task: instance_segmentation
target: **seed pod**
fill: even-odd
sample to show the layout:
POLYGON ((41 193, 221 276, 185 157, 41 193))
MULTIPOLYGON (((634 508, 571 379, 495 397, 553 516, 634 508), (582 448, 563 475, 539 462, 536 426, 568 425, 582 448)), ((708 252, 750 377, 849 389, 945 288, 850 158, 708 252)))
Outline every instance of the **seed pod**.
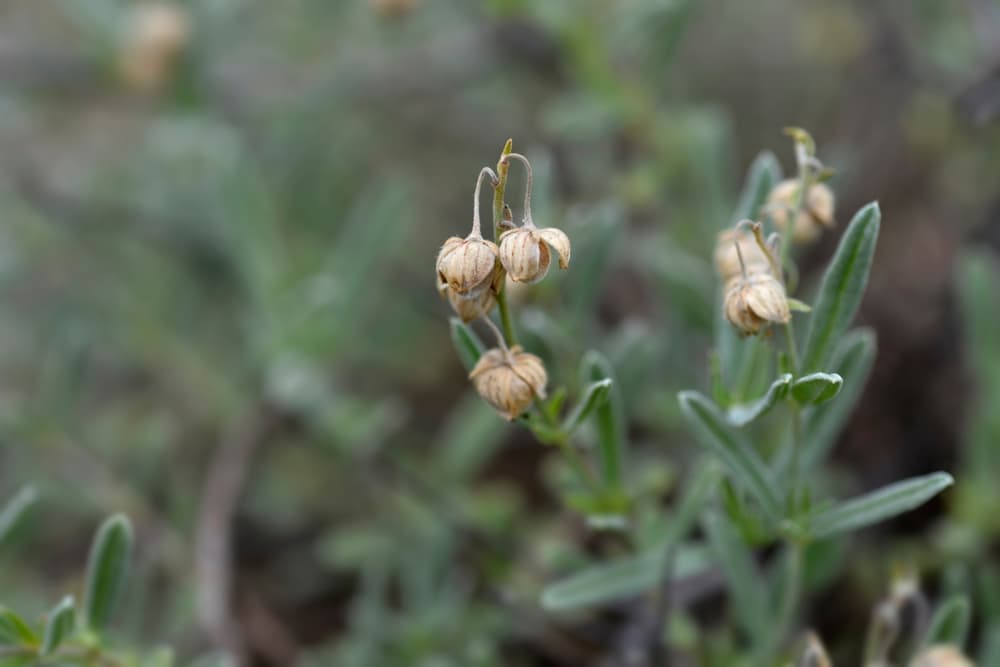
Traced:
POLYGON ((537 283, 547 275, 551 258, 549 246, 558 253, 560 269, 568 268, 571 251, 570 241, 566 234, 557 228, 538 229, 529 220, 521 227, 504 233, 500 240, 499 253, 501 263, 513 281, 528 283, 537 283))
POLYGON ((478 393, 489 404, 502 416, 509 421, 516 419, 531 405, 535 397, 544 398, 547 374, 540 357, 524 352, 520 346, 514 346, 509 349, 493 348, 483 354, 469 375, 478 393))
POLYGON ((910 667, 974 667, 974 663, 967 657, 955 646, 942 644, 929 647, 918 655, 911 664, 910 667))
POLYGON ((470 297, 458 295, 445 285, 439 284, 439 291, 442 297, 447 299, 455 312, 463 322, 468 323, 490 313, 496 304, 495 290, 491 289, 484 290, 477 295, 470 297))
POLYGON ((120 75, 127 84, 141 91, 150 91, 161 87, 169 77, 180 54, 190 40, 191 24, 188 13, 180 6, 162 1, 155 0, 138 4, 132 10, 119 51, 118 62, 120 75))
MULTIPOLYGON (((834 196, 830 188, 822 183, 815 183, 809 189, 802 210, 796 218, 791 233, 792 239, 797 243, 808 243, 817 238, 822 229, 833 226, 834 204, 834 196)), ((766 206, 777 229, 782 232, 786 231, 790 219, 795 212, 800 184, 799 179, 787 179, 776 185, 769 195, 766 206)))
POLYGON ((755 335, 769 323, 787 323, 791 317, 784 286, 774 277, 768 273, 755 273, 733 278, 727 283, 723 305, 726 318, 744 335, 755 335))
POLYGON ((770 272, 770 261, 751 233, 742 229, 731 228, 724 231, 718 235, 714 256, 715 267, 724 284, 733 278, 742 274, 744 266, 747 273, 765 273, 770 272), (742 255, 743 268, 739 262, 742 255))
POLYGON ((484 239, 475 231, 465 238, 451 237, 445 242, 439 253, 436 264, 439 289, 445 286, 457 296, 469 298, 478 297, 498 281, 498 273, 501 269, 497 256, 498 252, 497 246, 492 242, 484 239))

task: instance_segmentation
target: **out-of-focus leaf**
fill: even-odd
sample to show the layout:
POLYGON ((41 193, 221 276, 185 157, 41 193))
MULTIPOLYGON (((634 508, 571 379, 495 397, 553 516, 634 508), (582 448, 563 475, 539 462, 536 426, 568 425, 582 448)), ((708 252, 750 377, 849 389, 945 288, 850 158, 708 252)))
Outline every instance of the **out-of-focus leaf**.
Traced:
POLYGON ((726 413, 729 423, 738 428, 747 425, 766 413, 787 395, 790 386, 793 378, 792 374, 788 373, 782 375, 771 384, 765 394, 756 400, 748 404, 738 404, 730 406, 726 413))
POLYGON ((960 647, 964 646, 967 638, 971 620, 971 605, 968 597, 964 595, 955 595, 947 600, 936 609, 929 625, 924 641, 925 647, 937 644, 950 644, 960 647))
POLYGON ((453 317, 449 321, 452 341, 458 355, 466 370, 471 371, 485 350, 484 345, 474 331, 457 318, 453 317))
POLYGON ((874 254, 880 226, 881 214, 877 203, 873 202, 858 211, 848 226, 841 240, 835 255, 825 273, 810 319, 801 368, 805 372, 822 371, 837 343, 848 327, 862 299, 874 254))
POLYGON ((9 609, 0 606, 0 646, 25 646, 32 647, 37 646, 39 640, 33 629, 18 615, 9 609))
POLYGON ((943 472, 936 472, 928 475, 912 478, 889 485, 880 489, 814 513, 809 518, 809 531, 814 538, 821 538, 866 527, 888 519, 917 507, 954 483, 952 476, 943 472))
POLYGON ((714 512, 706 515, 703 524, 714 554, 721 564, 726 578, 728 591, 735 618, 748 638, 758 640, 768 634, 767 626, 771 621, 766 605, 767 593, 763 584, 764 580, 758 572, 751 552, 732 525, 723 517, 714 512))
POLYGON ((618 489, 621 485, 621 470, 623 466, 627 441, 624 408, 620 394, 614 383, 614 371, 607 359, 596 351, 590 350, 583 357, 580 368, 581 380, 586 383, 601 382, 609 379, 611 383, 607 388, 607 399, 594 406, 594 419, 597 429, 602 471, 605 483, 611 489, 618 489))
POLYGON ((872 368, 876 351, 876 341, 874 332, 868 329, 858 329, 848 333, 837 346, 832 365, 838 375, 844 378, 843 386, 836 401, 821 407, 807 408, 803 418, 802 462, 805 470, 813 468, 825 458, 860 398, 872 368))
POLYGON ((27 510, 34 504, 37 499, 37 493, 33 487, 29 486, 23 488, 0 509, 0 543, 2 543, 24 515, 27 510))
POLYGON ((837 373, 823 373, 817 372, 797 378, 791 386, 792 397, 799 403, 805 405, 818 405, 829 401, 839 393, 843 383, 843 378, 837 373))
POLYGON ((592 413, 606 402, 610 393, 613 383, 608 377, 599 381, 590 383, 584 390, 581 400, 563 422, 563 430, 570 434, 577 429, 592 413))
POLYGON ((83 610, 85 623, 91 630, 101 630, 106 626, 113 613, 124 588, 129 569, 133 537, 131 524, 126 516, 119 514, 108 518, 100 527, 93 541, 88 561, 83 610))
POLYGON ((54 608, 49 612, 45 628, 41 649, 41 655, 49 655, 59 647, 63 641, 72 635, 75 631, 75 602, 72 596, 67 596, 54 608))
POLYGON ((774 154, 766 150, 759 153, 751 164, 733 218, 733 224, 745 219, 759 220, 760 210, 774 186, 783 179, 780 164, 774 154))
POLYGON ((682 410, 698 441, 720 459, 734 477, 756 498, 765 514, 774 522, 781 516, 781 505, 770 472, 751 445, 729 425, 717 406, 704 396, 695 391, 681 391, 678 396, 682 410))

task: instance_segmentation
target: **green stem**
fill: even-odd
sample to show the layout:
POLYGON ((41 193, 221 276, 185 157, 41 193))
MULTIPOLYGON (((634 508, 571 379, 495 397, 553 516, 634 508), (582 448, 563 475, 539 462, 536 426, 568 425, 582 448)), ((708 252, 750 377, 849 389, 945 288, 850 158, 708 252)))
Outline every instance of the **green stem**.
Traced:
MULTIPOLYGON (((494 187, 493 208, 492 206, 493 216, 494 242, 499 243, 503 216, 505 190, 510 167, 510 162, 504 158, 512 151, 512 139, 507 139, 496 167, 497 182, 494 187)), ((517 339, 506 297, 506 286, 504 281, 501 285, 496 298, 503 332, 508 344, 512 346, 517 344, 517 339)))
POLYGON ((790 496, 788 505, 792 516, 797 516, 798 510, 798 505, 801 495, 800 491, 801 475, 800 467, 801 467, 800 456, 802 432, 801 408, 797 403, 793 404, 792 423, 793 432, 792 437, 792 447, 789 467, 790 479, 790 496))
POLYGON ((803 548, 800 542, 789 540, 786 544, 790 554, 789 579, 787 583, 778 613, 778 623, 770 653, 773 655, 779 648, 791 629, 800 597, 802 584, 803 556, 803 548))

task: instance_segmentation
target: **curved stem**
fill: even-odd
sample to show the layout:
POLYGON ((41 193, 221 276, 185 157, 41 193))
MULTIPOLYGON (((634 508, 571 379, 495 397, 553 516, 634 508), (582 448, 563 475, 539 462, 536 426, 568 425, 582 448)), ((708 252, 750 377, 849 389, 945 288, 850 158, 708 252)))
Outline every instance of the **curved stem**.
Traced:
POLYGON ((498 345, 505 354, 509 354, 509 350, 503 335, 500 330, 487 315, 483 315, 481 318, 489 327, 493 332, 497 340, 498 345))
POLYGON ((489 175, 492 183, 496 184, 499 179, 493 170, 488 167, 483 167, 478 175, 474 193, 473 221, 470 236, 475 237, 482 238, 480 216, 480 201, 481 187, 484 176, 489 175))
POLYGON ((517 153, 509 153, 503 158, 505 162, 511 158, 519 160, 525 166, 526 172, 526 180, 524 204, 523 224, 530 227, 534 227, 530 208, 533 179, 532 169, 530 163, 524 155, 517 153))

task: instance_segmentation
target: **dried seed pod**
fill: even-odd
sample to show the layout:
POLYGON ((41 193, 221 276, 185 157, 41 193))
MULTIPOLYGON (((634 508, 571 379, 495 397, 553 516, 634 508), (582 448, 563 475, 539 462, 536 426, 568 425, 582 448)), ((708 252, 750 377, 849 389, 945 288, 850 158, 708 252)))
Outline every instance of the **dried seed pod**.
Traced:
POLYGON ((544 278, 548 271, 551 258, 549 246, 558 253, 560 269, 566 269, 569 265, 571 250, 569 239, 565 233, 555 228, 539 229, 528 219, 522 227, 504 233, 500 240, 499 255, 501 264, 514 282, 535 283, 544 278))
POLYGON ((715 268, 725 284, 733 278, 742 274, 744 266, 747 273, 766 273, 771 271, 770 261, 752 234, 744 229, 732 228, 718 234, 714 257, 715 268), (739 263, 741 255, 743 264, 739 263))
POLYGON ((932 646, 923 651, 916 657, 910 665, 910 667, 975 667, 973 662, 960 651, 958 647, 951 645, 947 645, 941 644, 932 646))
POLYGON ((436 264, 439 289, 444 285, 456 295, 471 298, 477 297, 490 288, 498 279, 500 269, 497 246, 493 242, 483 239, 477 230, 465 238, 453 237, 446 240, 439 253, 436 264))
POLYGON ((547 374, 540 357, 524 352, 520 346, 514 346, 509 349, 493 348, 483 354, 469 375, 479 395, 508 421, 512 421, 522 414, 532 403, 536 397, 544 399, 547 374))
MULTIPOLYGON (((796 218, 790 234, 795 243, 807 243, 817 238, 822 229, 833 226, 834 204, 834 195, 830 188, 822 183, 816 183, 809 188, 802 210, 796 218)), ((787 179, 775 186, 769 195, 766 206, 777 229, 783 232, 787 230, 789 220, 795 212, 800 184, 799 179, 787 179)))
POLYGON ((791 317, 784 286, 773 276, 768 273, 748 273, 731 279, 726 286, 723 306, 726 318, 744 335, 755 335, 769 323, 787 323, 791 317))
POLYGON ((157 1, 139 3, 132 9, 119 51, 118 64, 120 75, 127 84, 141 91, 155 90, 164 84, 173 70, 176 61, 190 39, 191 23, 188 12, 174 3, 157 1))
POLYGON ((477 295, 469 297, 456 294, 446 285, 439 284, 439 291, 443 298, 447 299, 455 312, 463 322, 467 323, 489 314, 496 305, 496 293, 494 289, 484 290, 477 295))

